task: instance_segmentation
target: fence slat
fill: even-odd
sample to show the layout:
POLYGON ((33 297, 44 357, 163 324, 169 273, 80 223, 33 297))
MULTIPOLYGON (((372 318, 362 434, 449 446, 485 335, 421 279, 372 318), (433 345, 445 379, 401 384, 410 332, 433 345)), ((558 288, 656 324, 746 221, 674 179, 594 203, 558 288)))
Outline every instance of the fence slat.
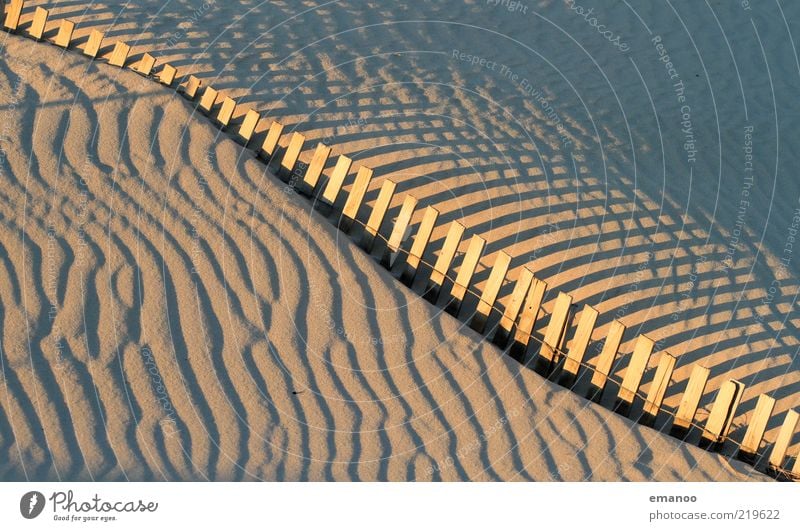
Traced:
POLYGON ((617 396, 617 400, 615 406, 615 410, 626 416, 638 390, 644 373, 646 369, 655 344, 653 340, 644 335, 640 335, 637 340, 617 396))
POLYGON ((199 109, 206 114, 209 114, 216 102, 217 98, 219 94, 217 90, 210 86, 207 86, 204 91, 199 103, 199 109))
POLYGON ((116 67, 123 68, 127 60, 130 49, 129 45, 121 41, 117 41, 114 46, 111 56, 109 60, 109 64, 116 67))
POLYGON ((526 267, 523 267, 516 281, 514 289, 508 301, 505 306, 504 310, 492 339, 492 342, 502 348, 505 348, 513 328, 529 290, 534 277, 533 272, 526 267))
POLYGON ((489 276, 479 298, 476 310, 470 322, 470 327, 482 335, 494 304, 498 294, 502 286, 508 271, 511 261, 511 257, 508 253, 501 251, 496 258, 489 276))
POLYGON ((415 278, 420 264, 426 248, 429 243, 439 212, 435 208, 428 206, 424 213, 410 250, 409 254, 406 259, 406 263, 400 281, 407 285, 412 285, 415 278))
POLYGON ((445 310, 452 315, 457 316, 462 304, 472 277, 478 264, 485 247, 486 241, 481 237, 474 235, 471 240, 451 290, 450 295, 450 301, 445 310))
POLYGON ((783 465, 787 452, 792 440, 797 425, 800 418, 800 413, 793 409, 787 411, 775 442, 769 457, 769 464, 773 467, 780 469, 783 465))
POLYGON ((41 7, 37 7, 34 16, 29 32, 31 37, 38 41, 42 39, 49 13, 48 10, 41 7))
POLYGON ((219 111, 216 120, 222 127, 227 127, 229 124, 232 118, 236 108, 236 102, 230 97, 226 96, 223 100, 219 111))
POLYGON ((687 433, 690 428, 693 421, 701 399, 705 391, 710 372, 709 368, 696 364, 693 368, 673 421, 673 425, 670 433, 674 436, 681 438, 687 433))
POLYGON ((792 473, 797 477, 800 476, 800 449, 795 457, 795 461, 792 469, 792 473))
POLYGON ((97 30, 92 30, 83 50, 83 54, 94 59, 96 58, 101 46, 104 35, 103 33, 97 30))
POLYGON ((424 294, 424 298, 433 304, 436 304, 442 286, 446 277, 448 271, 462 239, 465 229, 463 225, 456 221, 452 221, 441 250, 436 260, 429 278, 427 286, 424 294))
POLYGON ((250 108, 246 113, 242 123, 237 134, 238 138, 246 148, 253 135, 260 119, 260 114, 256 111, 250 108))
POLYGON ((306 195, 312 195, 314 192, 324 169, 327 163, 328 158, 331 152, 331 148, 320 142, 316 147, 310 163, 305 173, 300 191, 306 195))
POLYGON ((669 385, 676 363, 676 358, 666 351, 663 351, 660 355, 659 362, 652 382, 644 402, 643 411, 643 415, 640 419, 641 424, 652 425, 655 421, 662 405, 666 390, 669 385))
POLYGON ((626 328, 620 321, 614 320, 611 324, 604 343, 603 348, 595 364, 587 396, 594 401, 599 401, 604 390, 613 365, 616 359, 626 328))
POLYGON ((361 245, 368 253, 372 250, 374 240, 378 233, 393 196, 396 189, 396 183, 390 179, 385 179, 382 185, 367 222, 364 228, 361 245))
POLYGON ((332 172, 322 196, 321 200, 325 203, 332 206, 335 202, 338 195, 343 185, 345 179, 350 170, 352 160, 344 155, 340 155, 332 172))
POLYGON ((73 21, 66 19, 62 20, 60 25, 59 30, 54 41, 54 45, 64 48, 68 48, 71 42, 74 30, 75 24, 73 21))
POLYGON ((571 385, 574 381, 578 374, 590 341, 599 312, 590 305, 584 305, 576 331, 568 350, 559 381, 562 385, 571 385))
POLYGON ((24 5, 24 0, 11 0, 4 23, 5 28, 11 31, 16 31, 18 28, 21 15, 24 5))
POLYGON ((560 292, 557 297, 544 337, 543 342, 539 351, 539 355, 535 358, 534 369, 539 373, 546 376, 550 373, 554 359, 556 358, 556 351, 560 346, 565 333, 572 303, 572 297, 566 293, 560 292))
POLYGON ((399 213, 394 223, 392 231, 388 240, 386 248, 381 259, 381 264, 385 267, 390 268, 393 263, 395 252, 396 254, 401 245, 417 204, 417 199, 410 195, 407 195, 404 200, 399 213))
POLYGON ((373 170, 365 166, 361 166, 358 171, 342 211, 342 215, 339 221, 339 228, 348 233, 353 221, 357 219, 358 213, 371 181, 373 174, 373 170))
POLYGON ((149 77, 155 65, 155 57, 148 53, 144 53, 142 57, 136 66, 133 70, 138 73, 144 76, 149 77))
POLYGON ((197 95, 197 93, 203 82, 197 77, 191 74, 188 79, 185 87, 183 91, 186 97, 190 99, 194 99, 197 95))
POLYGON ((289 143, 282 157, 278 172, 283 176, 287 178, 292 175, 305 142, 305 136, 295 130, 290 137, 289 143))
POLYGON ((534 277, 523 307, 514 335, 514 340, 510 352, 511 357, 522 363, 526 362, 525 357, 529 342, 540 311, 543 300, 548 284, 544 281, 534 277))
POLYGON ((270 161, 272 157, 275 153, 281 136, 283 132, 284 125, 274 119, 269 128, 266 136, 262 144, 257 153, 258 157, 268 161, 270 161))
POLYGON ((701 446, 713 449, 717 446, 723 443, 726 438, 745 388, 744 384, 735 380, 729 380, 720 387, 708 418, 705 425, 701 439, 701 446))
POLYGON ((764 394, 760 394, 756 406, 739 449, 740 456, 748 461, 757 455, 759 449, 769 420, 775 407, 776 399, 764 394))
POLYGON ((173 83, 177 74, 176 68, 169 64, 165 64, 159 73, 158 78, 159 83, 171 87, 173 83))

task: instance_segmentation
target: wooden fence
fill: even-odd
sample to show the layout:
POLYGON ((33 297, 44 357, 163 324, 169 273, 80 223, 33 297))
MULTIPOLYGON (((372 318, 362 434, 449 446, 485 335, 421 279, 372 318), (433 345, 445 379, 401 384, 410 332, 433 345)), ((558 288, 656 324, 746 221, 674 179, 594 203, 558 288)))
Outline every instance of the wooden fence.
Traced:
MULTIPOLYGON (((707 418, 702 424, 695 420, 711 371, 696 364, 684 388, 672 394, 681 394, 677 409, 663 407, 664 396, 678 384, 671 378, 678 360, 667 351, 660 352, 647 395, 639 390, 653 354, 654 340, 639 334, 621 380, 613 376, 623 356, 618 352, 627 328, 617 319, 611 323, 598 358, 591 364, 584 361, 599 312, 586 304, 577 316, 571 295, 558 292, 552 313, 548 314, 541 307, 548 285, 527 268, 522 268, 504 305, 498 303, 499 290, 507 282, 511 256, 500 251, 480 292, 472 282, 487 242, 477 234, 471 237, 456 274, 453 270, 458 247, 466 238, 466 228, 457 221, 451 222, 434 264, 424 261, 438 218, 438 210, 428 205, 411 239, 411 220, 421 203, 407 193, 393 222, 385 217, 398 188, 394 181, 384 180, 371 209, 363 202, 373 180, 373 170, 360 164, 341 207, 337 201, 348 180, 355 161, 341 154, 329 174, 324 173, 333 148, 318 142, 308 164, 300 160, 307 139, 298 131, 284 134, 285 125, 252 109, 240 110, 245 115, 236 128, 231 124, 238 104, 192 74, 178 80, 177 69, 167 63, 161 64, 147 52, 131 65, 129 45, 117 40, 106 60, 109 65, 130 69, 183 95, 247 149, 251 146, 259 122, 271 120, 261 144, 253 149, 256 156, 274 168, 276 175, 291 184, 299 193, 313 198, 317 207, 335 218, 340 229, 358 239, 365 252, 376 253, 382 266, 399 273, 400 280, 409 287, 422 286, 422 296, 432 304, 442 304, 447 312, 458 317, 468 296, 474 299, 475 308, 469 316, 469 325, 521 363, 552 380, 599 403, 608 403, 615 411, 645 425, 669 429, 670 435, 716 452, 722 450, 779 479, 800 480, 800 455, 796 455, 790 470, 787 456, 800 418, 796 409, 787 410, 770 452, 764 435, 776 401, 771 397, 760 394, 742 441, 734 441, 728 436, 746 386, 735 380, 725 381, 717 391, 707 418), (569 347, 565 347, 572 321, 578 322, 569 347), (550 317, 543 332, 535 330, 538 321, 550 317)), ((20 23, 25 0, 12 0, 7 7, 3 29, 71 50, 75 23, 62 19, 53 38, 48 38, 48 10, 37 6, 32 21, 23 32, 20 23)), ((94 29, 80 52, 94 60, 102 59, 103 33, 94 29)))

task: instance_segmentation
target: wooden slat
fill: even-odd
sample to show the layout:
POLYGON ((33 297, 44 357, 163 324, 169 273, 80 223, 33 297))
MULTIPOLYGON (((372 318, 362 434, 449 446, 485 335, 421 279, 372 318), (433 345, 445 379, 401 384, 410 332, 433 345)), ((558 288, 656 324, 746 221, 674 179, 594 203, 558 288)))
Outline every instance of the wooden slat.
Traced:
POLYGON ((578 324, 576 331, 567 353, 563 368, 563 372, 570 377, 575 377, 578 373, 588 347, 591 337, 598 315, 598 311, 589 305, 585 305, 581 313, 581 317, 578 324))
POLYGON ((186 96, 190 99, 194 99, 197 95, 198 91, 202 85, 201 80, 197 77, 193 75, 190 75, 186 83, 186 85, 183 91, 186 96))
POLYGON ((322 143, 318 143, 316 147, 310 163, 305 173, 303 181, 303 191, 308 194, 312 194, 318 183, 326 164, 331 151, 331 148, 322 143))
POLYGON ((544 374, 549 373, 553 361, 556 357, 556 350, 560 345, 564 336, 572 302, 572 296, 562 292, 558 294, 544 337, 534 368, 538 372, 544 374))
POLYGON ((83 54, 92 58, 96 58, 102 44, 102 41, 104 37, 103 33, 97 30, 92 30, 89 37, 83 50, 83 54))
POLYGON ((393 196, 396 189, 396 182, 386 179, 383 183, 364 229, 364 238, 362 241, 362 245, 368 252, 371 251, 373 242, 378 233, 393 196))
POLYGON ((38 6, 35 11, 34 17, 31 25, 29 31, 30 36, 37 40, 41 40, 43 36, 49 13, 48 10, 38 6))
POLYGON ((256 111, 250 108, 246 113, 238 132, 238 136, 242 143, 246 146, 251 139, 254 133, 260 118, 260 114, 256 111))
POLYGON ((749 456, 757 454, 761 444, 767 425, 775 406, 775 399, 765 394, 761 394, 758 399, 756 406, 741 444, 739 451, 749 456))
POLYGON ((361 166, 358 171, 342 211, 342 219, 344 226, 340 221, 340 226, 344 229, 348 228, 350 222, 356 219, 361 205, 365 196, 372 178, 373 170, 365 166, 361 166))
POLYGON ((343 185, 345 179, 350 169, 352 162, 350 158, 344 155, 340 155, 330 177, 321 197, 322 202, 333 206, 343 185))
POLYGON ((393 253, 398 251, 403 240, 407 228, 410 222, 417 204, 417 199, 412 196, 407 195, 404 200, 399 213, 396 219, 391 233, 387 243, 388 250, 393 253))
POLYGON ((21 15, 24 5, 24 0, 11 0, 4 23, 5 28, 11 31, 16 31, 18 28, 21 15))
POLYGON ((305 136, 295 130, 290 138, 289 143, 281 160, 280 171, 286 174, 291 174, 294 170, 296 164, 305 142, 305 136))
POLYGON ((795 461, 792 469, 792 473, 797 477, 800 476, 800 449, 795 457, 795 461))
POLYGON ((702 439, 705 443, 717 444, 722 443, 727 436, 745 387, 743 383, 733 380, 729 380, 722 385, 718 393, 704 428, 702 439))
POLYGON ((541 308, 542 303, 547 287, 546 282, 534 277, 523 307, 514 336, 514 342, 510 352, 512 356, 519 361, 524 362, 524 355, 526 350, 541 308))
POLYGON ((654 347, 654 341, 645 335, 640 335, 637 340, 617 396, 618 406, 623 408, 627 405, 632 404, 635 396, 639 388, 641 381, 654 347))
POLYGON ((207 86, 204 91, 198 106, 200 110, 207 114, 211 111, 216 101, 219 94, 217 90, 210 86, 207 86))
POLYGON ((130 49, 129 45, 121 41, 117 41, 112 52, 109 62, 110 65, 115 66, 122 68, 127 60, 130 49))
POLYGON ((424 297, 431 302, 435 304, 438 298, 440 291, 464 233, 466 227, 454 220, 451 224, 441 250, 435 262, 429 279, 427 288, 424 297))
POLYGON ((470 326, 479 333, 483 333, 487 321, 506 276, 511 262, 511 256, 504 251, 500 251, 494 263, 487 281, 481 293, 476 310, 470 322, 470 326))
POLYGON ((453 315, 457 315, 467 291, 471 280, 478 264, 486 244, 486 240, 474 234, 471 240, 453 285, 450 292, 451 302, 448 304, 447 311, 453 315))
POLYGON ((134 70, 138 73, 145 76, 150 76, 155 65, 155 57, 148 53, 144 53, 144 54, 136 66, 134 70))
POLYGON ((701 399, 705 391, 710 372, 709 368, 699 365, 694 365, 673 421, 672 433, 679 433, 688 431, 693 421, 701 399))
POLYGON ((800 419, 800 413, 793 409, 787 411, 775 442, 769 457, 769 464, 776 468, 782 468, 785 457, 794 435, 795 430, 800 419))
POLYGON ((229 97, 225 97, 222 103, 216 119, 217 122, 224 127, 228 126, 231 120, 236 108, 236 101, 229 97))
POLYGON ((526 267, 523 267, 515 283, 514 289, 508 301, 505 306, 503 313, 498 324, 496 332, 492 340, 496 344, 504 348, 507 342, 529 290, 534 277, 533 272, 526 267))
POLYGON ((270 159, 274 154, 277 148, 279 140, 282 134, 284 127, 279 121, 273 121, 270 125, 266 136, 258 153, 259 156, 266 159, 270 159))
POLYGON ((409 254, 406 259, 406 267, 400 280, 406 284, 411 284, 415 277, 426 248, 430 240, 439 212, 434 208, 429 206, 425 210, 410 250, 409 254))
POLYGON ((589 396, 594 399, 599 399, 606 384, 616 357, 626 329, 625 325, 615 319, 611 324, 602 349, 595 364, 589 392, 589 396))
POLYGON ((68 48, 71 42, 73 33, 74 31, 75 23, 67 19, 62 20, 57 34, 54 43, 57 46, 64 48, 68 48))
POLYGON ((676 362, 676 358, 664 350, 660 356, 658 365, 643 406, 644 422, 648 423, 655 419, 659 412, 668 386, 672 376, 676 362))
POLYGON ((176 68, 169 64, 165 64, 162 68, 158 76, 158 81, 162 84, 168 86, 172 86, 176 76, 177 72, 176 68))

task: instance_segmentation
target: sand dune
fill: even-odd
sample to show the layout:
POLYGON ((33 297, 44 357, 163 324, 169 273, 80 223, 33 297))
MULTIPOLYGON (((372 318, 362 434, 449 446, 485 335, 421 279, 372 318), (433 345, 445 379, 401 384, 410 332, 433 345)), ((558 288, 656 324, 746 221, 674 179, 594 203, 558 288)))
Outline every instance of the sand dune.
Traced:
POLYGON ((3 124, 2 199, 0 203, 0 329, 3 379, 0 403, 0 476, 4 479, 158 480, 163 479, 312 479, 710 480, 763 479, 750 468, 638 426, 547 381, 503 355, 463 325, 400 284, 297 196, 288 192, 253 156, 195 114, 188 102, 138 76, 14 36, 3 36, 4 61, 0 63, 0 110, 3 124))

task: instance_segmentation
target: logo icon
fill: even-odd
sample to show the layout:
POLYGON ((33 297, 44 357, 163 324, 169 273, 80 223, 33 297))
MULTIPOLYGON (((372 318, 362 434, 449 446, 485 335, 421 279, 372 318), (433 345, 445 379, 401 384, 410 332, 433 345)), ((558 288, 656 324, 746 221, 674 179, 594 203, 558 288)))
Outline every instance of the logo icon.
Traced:
POLYGON ((20 511, 23 517, 27 519, 33 519, 40 515, 44 508, 45 504, 45 498, 43 494, 37 491, 30 491, 22 496, 20 503, 20 511))

